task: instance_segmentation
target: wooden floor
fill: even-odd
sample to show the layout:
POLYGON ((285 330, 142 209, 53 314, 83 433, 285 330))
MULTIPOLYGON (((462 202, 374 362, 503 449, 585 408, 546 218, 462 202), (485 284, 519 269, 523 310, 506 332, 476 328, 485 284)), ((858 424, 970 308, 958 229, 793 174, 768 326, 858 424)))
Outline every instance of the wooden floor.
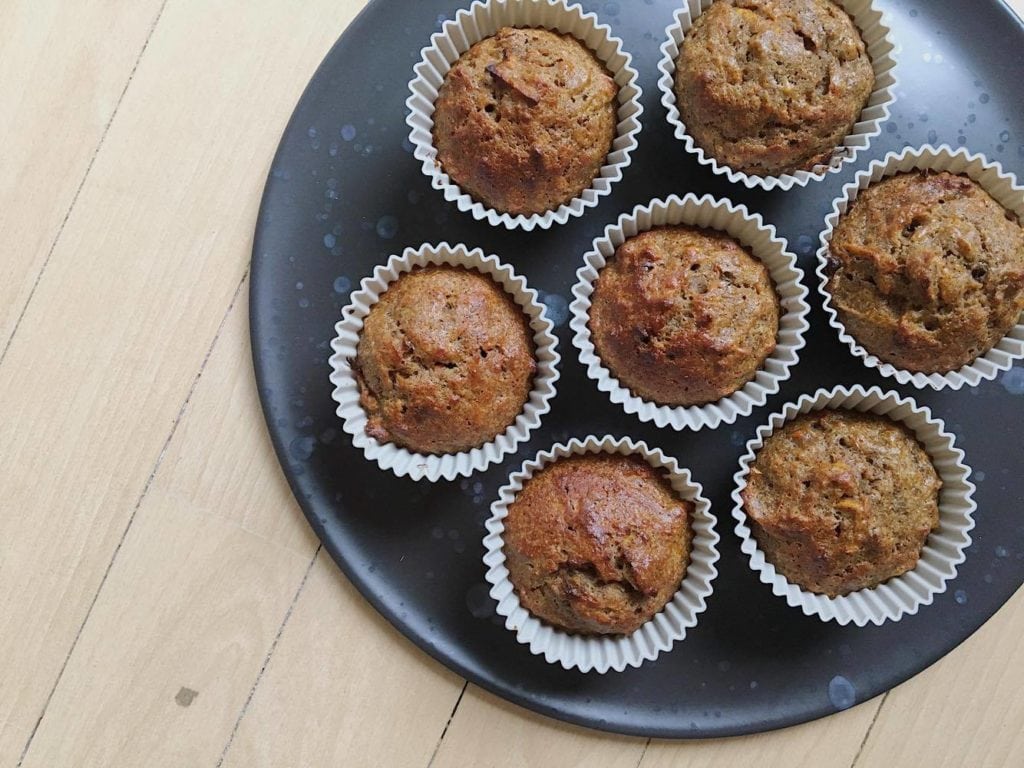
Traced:
POLYGON ((414 648, 364 602, 320 549, 287 489, 269 445, 251 374, 246 304, 249 256, 258 200, 276 143, 298 96, 325 52, 363 3, 351 0, 2 0, 0 8, 0 646, 0 766, 572 766, 642 768, 677 766, 1021 766, 1024 754, 1024 593, 1020 593, 979 633, 934 667, 891 693, 821 722, 751 738, 682 744, 601 735, 534 716, 476 689, 414 648))

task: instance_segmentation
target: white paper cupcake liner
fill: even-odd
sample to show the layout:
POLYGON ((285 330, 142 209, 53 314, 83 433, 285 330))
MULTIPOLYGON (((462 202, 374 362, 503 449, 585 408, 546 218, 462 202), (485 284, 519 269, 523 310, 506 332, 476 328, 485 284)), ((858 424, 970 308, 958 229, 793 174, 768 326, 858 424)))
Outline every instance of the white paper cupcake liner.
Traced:
POLYGON ((852 131, 845 138, 842 146, 835 149, 828 163, 817 166, 811 171, 802 170, 776 176, 763 176, 745 173, 722 163, 699 147, 688 132, 679 112, 674 91, 675 66, 684 38, 696 18, 712 4, 713 0, 684 0, 682 8, 676 12, 674 22, 666 28, 666 40, 661 47, 662 57, 659 62, 660 78, 658 84, 669 123, 673 126, 676 138, 682 140, 687 151, 695 155, 700 164, 710 167, 714 173, 726 176, 730 182, 742 184, 748 188, 789 190, 794 186, 804 186, 813 180, 820 180, 828 173, 839 171, 843 166, 854 161, 860 152, 869 148, 872 139, 880 134, 882 123, 889 118, 890 108, 896 97, 895 61, 898 49, 892 40, 885 15, 874 8, 871 0, 838 0, 853 19, 867 47, 875 75, 875 88, 852 131))
POLYGON ((943 592, 965 558, 964 550, 972 543, 969 532, 974 526, 974 484, 969 481, 971 471, 964 461, 964 453, 955 447, 953 435, 945 431, 943 421, 932 417, 930 410, 894 392, 856 386, 819 390, 812 395, 804 395, 771 416, 768 423, 759 427, 755 437, 747 443, 747 450, 734 477, 733 516, 737 522, 734 530, 741 540, 741 549, 750 559, 750 566, 777 596, 784 597, 789 605, 801 609, 805 615, 861 626, 899 620, 902 616, 916 613, 921 606, 931 604, 935 596, 943 592), (915 568, 876 587, 833 598, 810 592, 790 582, 767 561, 751 531, 740 493, 746 488, 750 466, 767 438, 776 430, 799 415, 827 408, 847 409, 886 416, 908 427, 924 447, 943 483, 939 497, 939 527, 930 534, 915 568))
POLYGON ((705 608, 717 570, 719 536, 714 529, 716 521, 700 484, 692 480, 689 470, 679 467, 677 461, 642 441, 634 442, 630 438, 598 437, 591 435, 582 440, 573 438, 566 444, 557 444, 526 461, 499 491, 499 497, 491 506, 492 515, 486 524, 484 563, 487 567, 486 580, 492 585, 490 596, 497 601, 497 614, 506 618, 505 626, 516 633, 517 641, 528 646, 531 652, 565 668, 604 673, 610 670, 620 671, 654 659, 684 638, 688 629, 696 625, 698 616, 705 608), (546 624, 522 607, 506 568, 502 534, 509 505, 534 473, 550 463, 568 456, 602 453, 641 456, 652 466, 666 471, 670 482, 679 497, 694 502, 690 562, 679 590, 660 612, 628 636, 596 636, 571 634, 546 624))
POLYGON ((557 366, 560 359, 553 327, 535 290, 528 287, 526 281, 492 255, 485 255, 479 247, 471 250, 464 245, 443 242, 438 245, 425 244, 417 249, 407 248, 401 256, 393 255, 386 264, 376 267, 372 275, 363 279, 359 290, 353 293, 336 326, 336 336, 331 343, 332 348, 330 381, 335 386, 332 396, 338 405, 336 412, 343 421, 343 430, 352 437, 354 446, 363 450, 367 458, 397 475, 434 482, 440 479, 450 480, 481 470, 516 450, 540 424, 541 417, 549 411, 559 374, 557 366), (533 336, 537 366, 530 395, 522 411, 512 424, 492 441, 471 450, 452 454, 423 454, 410 451, 391 442, 383 443, 366 434, 367 415, 360 403, 359 389, 353 367, 364 319, 392 282, 414 269, 429 264, 467 267, 488 276, 505 289, 528 317, 533 336))
POLYGON ((586 255, 572 291, 575 298, 571 305, 573 341, 588 375, 611 400, 644 422, 653 422, 660 427, 670 426, 676 430, 714 428, 723 422, 731 424, 739 417, 749 415, 755 407, 762 406, 789 376, 805 343, 809 307, 806 301, 807 291, 802 282, 803 272, 796 264, 796 256, 789 252, 786 240, 777 236, 775 228, 765 223, 759 214, 750 214, 744 205, 737 206, 730 201, 688 194, 683 198, 673 195, 664 200, 656 199, 620 216, 617 224, 608 226, 586 255), (739 241, 767 266, 780 302, 781 313, 776 349, 764 362, 753 379, 736 392, 715 402, 699 406, 669 406, 642 399, 621 384, 599 357, 593 343, 589 326, 589 315, 594 284, 601 270, 623 242, 639 233, 655 227, 679 224, 705 227, 722 231, 739 241))
POLYGON ((827 274, 829 246, 835 226, 862 190, 886 177, 918 169, 965 174, 976 182, 1001 205, 1024 221, 1024 187, 1018 185, 1016 177, 1004 171, 1001 165, 962 148, 955 150, 944 144, 936 147, 929 145, 889 153, 858 173, 853 181, 844 186, 842 195, 834 199, 831 213, 826 217, 824 230, 820 236, 820 247, 817 252, 818 264, 816 271, 819 288, 830 323, 855 356, 860 357, 866 366, 877 369, 882 375, 894 378, 901 384, 909 384, 922 389, 928 387, 937 390, 948 388, 958 390, 965 385, 975 386, 982 381, 994 379, 1000 371, 1008 370, 1016 360, 1024 359, 1024 322, 1019 321, 1000 342, 983 355, 955 371, 928 374, 900 369, 870 353, 848 332, 831 303, 827 274))
POLYGON ((630 163, 630 155, 637 145, 637 136, 641 129, 640 117, 643 111, 637 71, 631 66, 631 56, 624 51, 621 39, 612 35, 610 27, 599 22, 595 14, 584 12, 579 4, 568 5, 564 0, 475 0, 469 8, 458 11, 454 19, 445 21, 440 32, 433 34, 429 45, 422 49, 422 60, 414 68, 415 75, 409 85, 411 93, 406 103, 409 112, 406 121, 411 130, 409 138, 414 147, 414 157, 422 163, 422 171, 429 177, 434 188, 442 191, 446 200, 454 202, 460 210, 496 226, 530 231, 536 228, 546 229, 581 215, 609 193, 630 163), (617 134, 610 153, 591 186, 567 204, 541 214, 515 215, 499 212, 463 192, 439 165, 432 135, 434 103, 445 76, 452 66, 470 47, 506 26, 542 28, 572 35, 593 52, 605 65, 619 87, 617 134))

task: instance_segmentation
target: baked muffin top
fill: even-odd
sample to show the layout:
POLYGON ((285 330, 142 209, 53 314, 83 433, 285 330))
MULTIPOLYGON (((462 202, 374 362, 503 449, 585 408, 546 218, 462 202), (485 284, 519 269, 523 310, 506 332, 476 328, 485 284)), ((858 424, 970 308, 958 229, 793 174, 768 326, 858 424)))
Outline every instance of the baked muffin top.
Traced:
POLYGON ((510 578, 524 607, 533 615, 570 632, 590 634, 628 634, 658 613, 677 591, 688 567, 694 503, 679 499, 667 479, 640 457, 600 454, 563 458, 543 468, 528 481, 509 507, 505 522, 504 549, 510 578))
POLYGON ((440 167, 468 194, 498 211, 527 215, 555 209, 580 195, 599 175, 616 135, 618 86, 595 55, 574 37, 540 29, 505 28, 471 47, 447 72, 435 103, 433 135, 440 167))
POLYGON ((829 247, 828 290, 840 320, 863 347, 882 360, 903 369, 931 373, 958 369, 991 349, 1017 323, 1024 308, 1024 231, 1014 215, 1007 211, 970 178, 946 173, 914 172, 886 178, 862 191, 835 227, 829 247))
POLYGON ((526 314, 493 278, 462 267, 430 266, 414 270, 399 277, 371 308, 360 335, 354 367, 360 391, 360 401, 368 416, 366 433, 382 442, 392 442, 417 452, 429 454, 455 453, 477 447, 504 432, 516 420, 529 396, 536 367, 532 335, 526 314))
POLYGON ((675 91, 682 121, 697 144, 716 159, 734 169, 757 175, 779 175, 825 163, 851 130, 874 89, 874 73, 864 42, 850 16, 832 0, 716 0, 688 29, 676 64, 675 91))
POLYGON ((779 324, 779 302, 767 268, 734 239, 722 232, 685 226, 670 226, 644 232, 624 242, 601 271, 594 285, 589 325, 597 354, 621 383, 639 397, 665 405, 696 405, 719 400, 745 386, 775 348, 779 324))
POLYGON ((786 579, 810 591, 834 597, 880 584, 914 568, 930 532, 938 526, 938 495, 942 483, 924 449, 909 430, 886 417, 843 410, 823 410, 801 416, 768 437, 752 464, 747 486, 740 494, 754 535, 765 556, 786 579))

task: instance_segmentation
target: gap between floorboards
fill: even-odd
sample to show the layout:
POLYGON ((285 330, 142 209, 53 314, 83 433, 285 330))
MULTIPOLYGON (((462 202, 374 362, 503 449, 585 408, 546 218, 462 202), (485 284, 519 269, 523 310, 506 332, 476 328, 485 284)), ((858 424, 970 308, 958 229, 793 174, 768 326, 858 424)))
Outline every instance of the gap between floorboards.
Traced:
POLYGON ((248 278, 248 267, 235 290, 229 305, 221 319, 216 331, 170 429, 116 546, 106 567, 100 582, 71 644, 54 682, 44 702, 42 709, 21 753, 16 768, 21 767, 37 732, 45 716, 53 696, 59 685, 115 563, 137 514, 160 468, 169 446, 184 415, 233 309, 248 278))
POLYGON ((307 582, 316 561, 322 549, 321 543, 315 551, 285 613, 281 623, 258 672, 248 695, 240 710, 234 725, 217 762, 215 768, 221 768, 261 681, 279 642, 285 628, 294 610, 296 604, 307 582))
POLYGON ((108 120, 105 125, 70 204, 55 234, 43 263, 40 267, 31 288, 0 354, 0 365, 2 365, 15 336, 32 301, 42 277, 45 272, 66 225, 82 191, 111 126, 119 110, 126 93, 132 81, 154 31, 161 18, 168 0, 163 0, 151 25, 142 46, 108 120))
POLYGON ((855 768, 860 758, 868 739, 891 692, 891 690, 885 692, 882 696, 881 700, 867 729, 849 768, 855 768))

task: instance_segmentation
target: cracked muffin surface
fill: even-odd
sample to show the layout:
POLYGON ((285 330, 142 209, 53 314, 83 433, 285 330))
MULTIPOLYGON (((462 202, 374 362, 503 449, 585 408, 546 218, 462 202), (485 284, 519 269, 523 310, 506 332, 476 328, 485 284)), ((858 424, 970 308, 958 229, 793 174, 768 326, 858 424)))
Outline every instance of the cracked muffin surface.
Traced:
POLYGON ((561 459, 544 467, 528 480, 508 509, 503 540, 509 576, 524 607, 532 614, 566 631, 583 634, 629 634, 658 613, 677 591, 689 564, 694 503, 679 498, 665 476, 640 457, 605 454, 592 454, 561 459))
POLYGON ((836 225, 829 245, 828 288, 835 310, 850 334, 871 354, 900 368, 924 373, 947 372, 968 364, 997 344, 1018 321, 1024 308, 1024 231, 1017 219, 970 178, 949 173, 914 172, 886 178, 862 191, 836 225))
POLYGON ((778 175, 828 162, 833 152, 852 129, 875 87, 874 71, 863 40, 851 17, 832 0, 715 0, 686 33, 676 65, 674 88, 682 121, 698 145, 720 162, 740 171, 760 175, 778 175))
POLYGON ((414 451, 429 454, 453 453, 477 447, 495 438, 517 419, 528 399, 536 369, 535 349, 528 319, 523 310, 501 286, 488 276, 463 267, 431 266, 416 269, 399 277, 370 309, 360 335, 354 367, 362 405, 368 416, 366 433, 382 442, 393 442, 414 451))
POLYGON ((810 591, 834 597, 880 584, 915 568, 929 534, 939 525, 938 496, 942 483, 926 451, 907 428, 885 417, 842 410, 822 410, 796 418, 768 437, 751 466, 748 483, 741 495, 752 532, 765 556, 786 579, 810 591))
POLYGON ((603 64, 576 38, 542 29, 519 29, 507 27, 471 47, 447 72, 435 102, 433 135, 439 164, 457 185, 474 198, 501 212, 529 215, 555 209, 583 193, 599 174, 616 135, 618 87, 603 64))
POLYGON ((635 395, 662 405, 687 406, 714 402, 737 391, 752 379, 776 345, 780 314, 779 301, 766 266, 726 233, 686 226, 670 226, 644 232, 624 242, 601 271, 594 285, 589 323, 596 351, 615 377, 635 395))

